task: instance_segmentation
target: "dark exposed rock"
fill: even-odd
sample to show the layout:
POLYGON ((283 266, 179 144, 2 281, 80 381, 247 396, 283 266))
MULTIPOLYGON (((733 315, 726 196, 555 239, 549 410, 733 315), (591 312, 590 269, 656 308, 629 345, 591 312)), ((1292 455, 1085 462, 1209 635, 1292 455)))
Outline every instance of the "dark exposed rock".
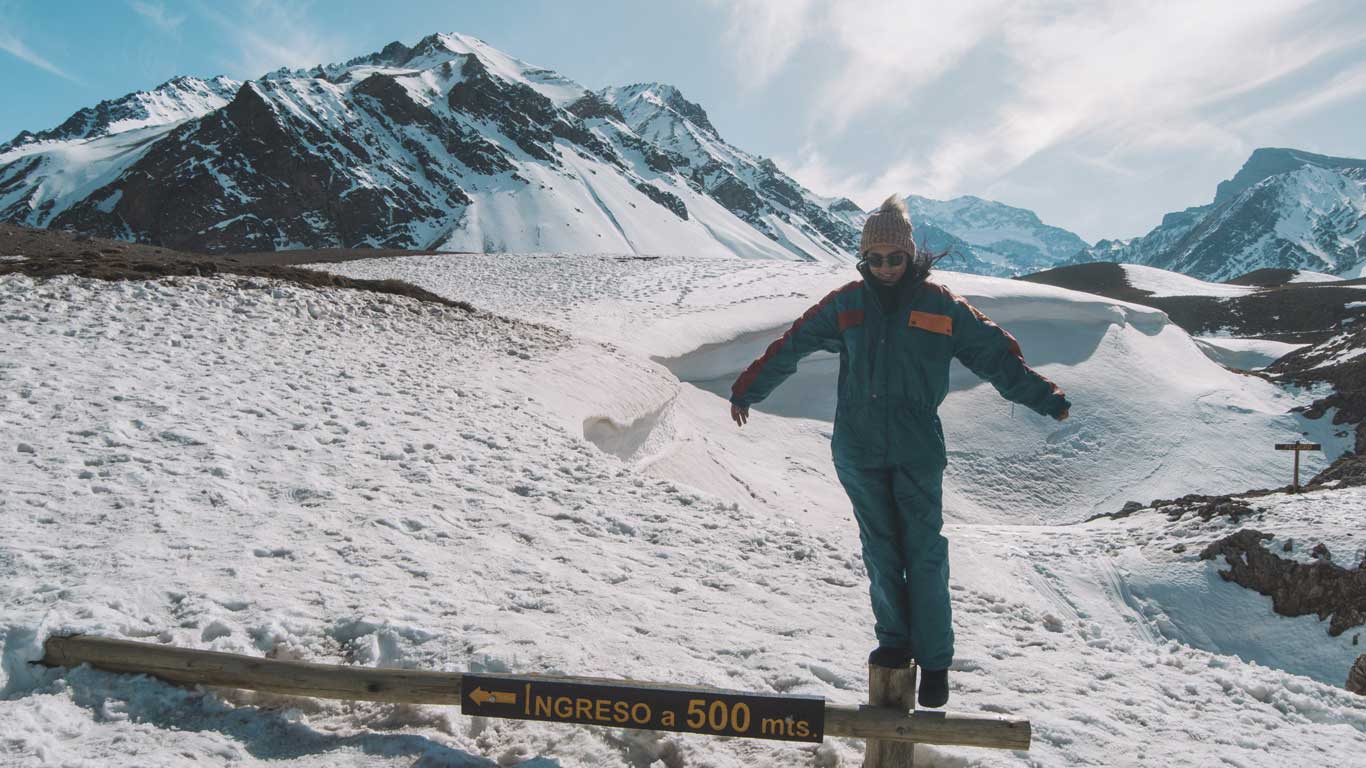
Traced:
POLYGON ((1267 550, 1261 542, 1275 537, 1271 534, 1249 529, 1243 529, 1210 544, 1200 554, 1200 559, 1207 560, 1222 556, 1231 570, 1219 571, 1220 577, 1273 598, 1273 611, 1284 616, 1316 615, 1321 620, 1331 618, 1328 634, 1335 637, 1355 626, 1366 624, 1366 569, 1359 567, 1349 570, 1322 560, 1307 564, 1281 558, 1267 550))
MULTIPOLYGON (((147 154, 109 187, 59 216, 53 223, 109 236, 131 231, 141 239, 179 249, 209 252, 276 249, 282 242, 327 246, 348 246, 377 241, 400 247, 417 247, 406 226, 416 220, 439 217, 443 212, 412 198, 407 205, 396 204, 403 190, 338 183, 339 168, 369 158, 360 136, 341 131, 324 134, 308 121, 288 123, 289 116, 278 113, 259 89, 277 87, 268 83, 246 83, 227 107, 176 129, 163 142, 163 151, 147 154), (108 212, 97 203, 112 198, 121 193, 108 212), (224 186, 224 178, 234 180, 235 186, 224 186)), ((453 185, 446 190, 453 204, 463 195, 453 185)))
POLYGON ((1320 542, 1311 549, 1310 553, 1311 557, 1330 562, 1332 561, 1332 556, 1325 544, 1320 542))
MULTIPOLYGON (((14 193, 37 188, 51 169, 43 153, 0 168, 0 193, 13 202, 0 219, 83 231, 102 236, 212 253, 277 249, 366 247, 415 248, 447 242, 465 223, 476 191, 520 194, 534 184, 518 168, 525 164, 545 166, 566 176, 602 173, 598 161, 615 165, 632 187, 685 220, 697 216, 671 188, 682 184, 726 202, 738 216, 800 258, 814 258, 780 236, 774 222, 783 221, 833 250, 852 247, 859 233, 768 161, 752 161, 740 151, 716 156, 691 144, 669 145, 668 130, 652 130, 648 139, 631 131, 619 106, 604 95, 586 94, 564 108, 521 79, 505 77, 478 53, 467 52, 443 35, 431 35, 410 48, 398 42, 347 63, 273 72, 225 94, 226 106, 203 114, 192 99, 182 106, 192 119, 151 132, 106 184, 79 200, 14 193), (414 67, 421 67, 449 85, 434 103, 410 83, 414 67), (375 72, 373 67, 406 68, 408 73, 375 72), (568 168, 575 155, 595 164, 568 168)), ((633 120, 680 119, 690 127, 674 135, 719 138, 704 111, 669 86, 652 86, 649 107, 631 112, 633 120)), ((529 82, 567 82, 551 71, 526 69, 529 82)), ((537 185, 544 191, 558 188, 548 181, 537 185)))
POLYGON ((801 192, 792 181, 782 174, 772 161, 766 158, 760 161, 759 167, 764 173, 760 182, 760 188, 777 199, 781 203, 791 208, 800 208, 804 203, 801 192))
POLYGON ((1305 387, 1325 381, 1333 387, 1332 394, 1313 403, 1303 414, 1309 418, 1319 418, 1335 407, 1333 424, 1356 424, 1355 456, 1338 462, 1312 480, 1311 484, 1338 480, 1345 484, 1358 485, 1366 481, 1366 468, 1360 457, 1366 454, 1366 354, 1338 362, 1332 362, 1339 355, 1366 348, 1366 322, 1360 327, 1315 346, 1292 352, 1269 366, 1267 372, 1283 382, 1305 387))
POLYGON ((1366 456, 1359 452, 1366 449, 1366 421, 1357 424, 1355 441, 1358 452, 1345 454, 1316 476, 1305 486, 1308 491, 1323 487, 1345 487, 1366 485, 1366 456))
POLYGON ((614 150, 586 129, 574 114, 558 110, 548 98, 523 83, 503 81, 492 76, 485 65, 476 56, 468 56, 462 66, 463 81, 454 85, 448 93, 448 102, 451 107, 492 122, 521 149, 533 158, 557 167, 561 164, 553 151, 554 137, 561 137, 589 150, 601 158, 618 165, 623 165, 614 150))
MULTIPOLYGON (((0 274, 24 274, 40 280, 68 274, 100 280, 146 280, 177 276, 231 275, 280 279, 310 287, 333 287, 393 294, 476 312, 468 303, 450 300, 403 281, 351 279, 318 270, 293 267, 288 263, 310 263, 322 260, 339 260, 317 252, 295 255, 290 252, 258 253, 256 257, 218 256, 170 250, 155 246, 102 239, 55 230, 36 229, 0 223, 0 247, 7 251, 23 251, 27 258, 18 262, 0 262, 0 274)), ((359 258, 368 255, 407 255, 398 251, 347 251, 345 258, 359 258)))
MULTIPOLYGON (((41 167, 42 161, 40 157, 28 157, 18 159, 7 165, 0 165, 0 198, 5 196, 29 182, 29 176, 41 167)), ((28 214, 31 209, 31 205, 26 197, 21 197, 8 207, 0 210, 0 220, 10 220, 20 218, 28 214)))
POLYGON ((454 109, 491 121, 531 157, 556 167, 560 163, 550 150, 555 135, 546 127, 554 118, 554 107, 548 98, 520 83, 503 83, 494 79, 480 60, 474 56, 468 56, 462 67, 463 80, 452 87, 448 94, 448 104, 454 109), (515 109, 504 109, 508 104, 515 109))
POLYGON ((1355 662, 1349 672, 1345 686, 1347 690, 1360 695, 1366 695, 1366 653, 1358 656, 1355 662))
POLYGON ((671 87, 666 101, 667 105, 689 121, 708 132, 714 137, 719 138, 719 134, 711 123, 705 111, 701 106, 686 99, 678 89, 671 87))
POLYGON ((1055 268, 1016 278, 1091 293, 1110 298, 1137 303, 1163 310, 1173 322, 1192 336, 1231 331, 1235 336, 1263 338, 1294 343, 1316 343, 1339 333, 1351 319, 1364 313, 1346 307, 1360 298, 1362 280, 1319 283, 1293 283, 1269 290, 1236 297, 1180 296, 1153 297, 1150 292, 1134 288, 1128 282, 1123 267, 1113 262, 1096 262, 1055 268))
POLYGON ((646 182, 641 182, 636 185, 636 189, 640 191, 653 201, 669 210, 681 219, 685 221, 689 219, 688 211, 682 199, 671 193, 646 182))
POLYGON ((353 95, 370 97, 377 101, 380 108, 377 112, 400 124, 416 124, 431 129, 437 126, 440 122, 430 110, 414 101, 403 86, 393 76, 377 73, 371 75, 356 85, 352 91, 353 95))
POLYGON ((1180 520, 1186 513, 1193 513, 1206 522, 1217 516, 1228 516, 1233 523, 1237 523, 1243 515, 1251 515, 1254 511, 1252 507, 1246 500, 1223 496, 1174 503, 1167 505, 1154 504, 1154 508, 1159 509, 1169 515, 1169 519, 1173 521, 1180 520))
POLYGON ((13 139, 0 145, 0 154, 10 149, 30 142, 36 140, 36 135, 27 130, 21 130, 13 139))
POLYGON ((1228 284, 1245 286, 1266 287, 1275 287, 1285 285, 1298 274, 1299 270, 1284 268, 1261 268, 1224 282, 1228 284))
POLYGON ((348 67, 362 64, 402 66, 408 63, 413 55, 413 51, 400 41, 393 41, 378 52, 365 56, 356 58, 346 62, 343 66, 348 67))
POLYGON ((710 188, 711 196, 731 211, 747 221, 753 219, 759 212, 762 207, 762 202, 754 190, 734 176, 728 174, 721 182, 710 188))
POLYGON ((640 152, 650 168, 658 173, 669 173, 681 167, 686 167, 690 163, 685 156, 668 153, 659 149, 653 145, 628 134, 623 134, 621 138, 623 144, 628 147, 640 152))
POLYGON ((611 118, 624 123, 625 119, 618 108, 595 93, 591 92, 567 106, 569 111, 582 119, 605 118, 611 118))
POLYGON ((1235 524, 1244 516, 1253 514, 1256 510, 1243 497, 1253 497, 1266 495, 1279 491, 1263 490, 1256 490, 1236 495, 1215 495, 1191 494, 1170 500, 1158 499, 1145 506, 1135 501, 1127 502, 1120 511, 1112 513, 1101 513, 1088 518, 1086 522, 1103 518, 1116 519, 1127 517, 1135 512, 1148 508, 1167 514, 1170 522, 1180 521, 1186 514, 1194 514, 1200 517, 1202 521, 1207 522, 1215 517, 1227 517, 1235 524))
POLYGON ((1088 518, 1086 522, 1103 518, 1114 519, 1120 519, 1125 518, 1145 508, 1140 502, 1130 501, 1125 503, 1120 511, 1112 513, 1101 513, 1088 518))
MULTIPOLYGON (((490 175, 513 170, 513 165, 497 145, 455 123, 438 118, 430 109, 414 101, 406 89, 391 76, 375 74, 358 84, 352 92, 357 96, 373 99, 375 107, 369 111, 377 117, 403 125, 417 125, 437 138, 445 150, 476 173, 490 175)), ((404 135, 402 143, 405 149, 422 159, 422 171, 429 174, 438 165, 421 143, 404 135)), ((442 178, 435 180, 444 188, 450 189, 457 204, 468 204, 468 198, 453 179, 442 178)), ((357 98, 358 103, 365 105, 365 98, 357 98)))

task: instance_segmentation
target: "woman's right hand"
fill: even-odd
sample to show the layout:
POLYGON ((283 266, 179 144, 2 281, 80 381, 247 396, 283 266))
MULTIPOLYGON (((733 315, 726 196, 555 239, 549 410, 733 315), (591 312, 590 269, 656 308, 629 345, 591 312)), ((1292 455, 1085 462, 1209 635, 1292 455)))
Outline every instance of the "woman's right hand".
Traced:
POLYGON ((749 406, 740 407, 732 403, 731 408, 731 417, 738 426, 744 426, 748 419, 749 413, 749 406))

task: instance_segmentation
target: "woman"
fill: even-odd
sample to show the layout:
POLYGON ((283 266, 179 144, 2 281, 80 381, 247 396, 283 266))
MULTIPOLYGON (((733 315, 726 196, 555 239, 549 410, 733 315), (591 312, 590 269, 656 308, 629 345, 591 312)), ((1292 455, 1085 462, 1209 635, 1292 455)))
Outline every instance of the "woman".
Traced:
POLYGON ((870 588, 878 647, 870 654, 869 664, 904 668, 914 657, 921 671, 918 700, 925 707, 942 707, 948 699, 947 672, 953 657, 947 540, 942 535, 942 476, 947 457, 937 408, 948 392, 950 359, 955 359, 992 384, 1005 398, 1060 421, 1068 418, 1070 403, 1058 387, 1026 365, 1016 340, 956 294, 927 278, 934 259, 916 247, 906 205, 893 195, 868 217, 863 228, 858 269, 863 279, 843 286, 814 305, 740 375, 732 387, 731 416, 741 427, 747 422, 750 406, 763 400, 795 370, 799 359, 817 349, 840 353, 840 366, 832 448, 835 470, 854 507, 870 588))

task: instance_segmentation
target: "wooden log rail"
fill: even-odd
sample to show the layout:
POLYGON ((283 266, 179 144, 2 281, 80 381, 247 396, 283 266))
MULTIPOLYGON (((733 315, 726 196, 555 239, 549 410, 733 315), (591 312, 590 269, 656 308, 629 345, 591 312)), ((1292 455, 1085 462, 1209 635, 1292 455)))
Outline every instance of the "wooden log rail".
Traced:
MULTIPOLYGON (((73 668, 83 664, 109 672, 148 675, 171 683, 243 689, 314 698, 460 706, 468 715, 475 704, 486 701, 495 708, 500 700, 480 687, 465 691, 467 678, 488 685, 489 677, 455 673, 333 665, 277 660, 82 635, 49 637, 45 644, 44 666, 73 668)), ((895 742, 1028 750, 1032 731, 1028 719, 1004 716, 914 711, 888 706, 842 706, 814 699, 818 710, 823 702, 823 735, 874 740, 878 743, 895 742)), ((552 687, 570 685, 607 686, 639 692, 643 696, 693 691, 695 696, 712 696, 725 715, 720 698, 743 700, 750 695, 696 687, 618 680, 527 675, 507 678, 530 691, 533 684, 552 687)), ((764 697, 753 695, 770 703, 787 699, 811 705, 811 697, 764 697)), ((709 714, 716 719, 715 705, 709 714)), ((629 721, 617 727, 632 727, 629 721)))

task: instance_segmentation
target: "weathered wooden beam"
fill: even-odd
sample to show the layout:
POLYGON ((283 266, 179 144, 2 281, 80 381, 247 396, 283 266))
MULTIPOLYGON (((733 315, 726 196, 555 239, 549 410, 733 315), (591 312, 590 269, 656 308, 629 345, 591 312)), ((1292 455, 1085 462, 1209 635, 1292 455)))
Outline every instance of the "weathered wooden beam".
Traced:
MULTIPOLYGON (((916 678, 917 668, 913 666, 892 668, 869 664, 868 668, 869 684, 869 702, 871 706, 891 708, 908 715, 915 708, 916 678)), ((867 739, 863 768, 913 768, 914 758, 914 742, 874 739, 867 739)))
POLYGON ((43 664, 49 666, 74 667, 84 663, 103 671, 133 674, 146 674, 172 683, 245 689, 314 698, 451 705, 460 705, 462 674, 283 661, 91 636, 52 636, 45 642, 43 664))
MULTIPOLYGON (((48 637, 42 664, 55 667, 74 667, 84 664, 110 672, 149 675, 172 683, 244 689, 315 698, 462 706, 462 673, 373 668, 275 660, 131 641, 77 635, 48 637)), ((824 704, 824 734, 830 736, 1021 750, 1029 749, 1030 725, 1026 719, 994 715, 970 715, 920 711, 909 714, 897 708, 840 706, 824 704)), ((608 683, 642 689, 682 687, 665 684, 603 679, 526 675, 526 679, 608 683)), ((695 687, 701 693, 723 693, 695 687)))
POLYGON ((939 745, 951 745, 1028 751, 1031 741, 1031 727, 1028 719, 998 715, 981 715, 920 710, 907 714, 897 709, 877 707, 855 707, 827 704, 825 710, 825 734, 866 739, 896 740, 939 745))

